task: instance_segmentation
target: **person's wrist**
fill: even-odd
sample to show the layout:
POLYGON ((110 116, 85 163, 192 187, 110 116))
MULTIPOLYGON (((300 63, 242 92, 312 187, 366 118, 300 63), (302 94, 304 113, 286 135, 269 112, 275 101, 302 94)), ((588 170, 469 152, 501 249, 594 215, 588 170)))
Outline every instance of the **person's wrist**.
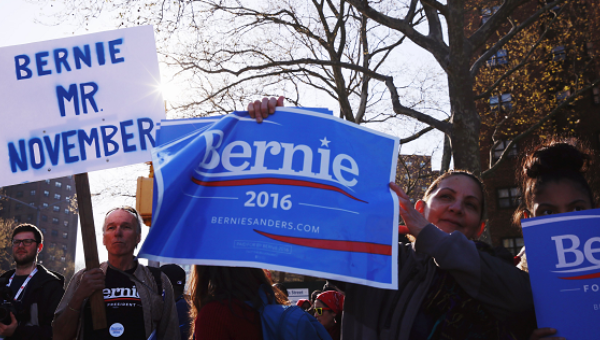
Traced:
POLYGON ((408 228, 412 236, 413 235, 416 239, 420 233, 429 223, 427 220, 423 219, 424 220, 417 221, 416 223, 412 223, 409 225, 407 225, 408 228))
POLYGON ((72 308, 69 304, 67 304, 67 308, 72 311, 78 313, 80 313, 80 310, 72 308))

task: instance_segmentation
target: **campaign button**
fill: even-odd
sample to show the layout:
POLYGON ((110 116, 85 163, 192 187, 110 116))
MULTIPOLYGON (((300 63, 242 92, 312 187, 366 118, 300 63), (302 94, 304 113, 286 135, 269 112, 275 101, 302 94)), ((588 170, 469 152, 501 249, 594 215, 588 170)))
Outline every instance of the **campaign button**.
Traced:
POLYGON ((118 323, 115 323, 111 325, 109 329, 109 332, 112 337, 120 337, 124 332, 124 327, 122 324, 118 323))

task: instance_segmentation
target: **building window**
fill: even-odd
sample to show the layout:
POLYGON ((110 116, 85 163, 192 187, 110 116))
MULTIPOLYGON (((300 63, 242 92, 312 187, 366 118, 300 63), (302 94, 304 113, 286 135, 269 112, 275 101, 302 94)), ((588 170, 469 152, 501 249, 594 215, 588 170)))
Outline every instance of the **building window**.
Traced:
POLYGON ((58 200, 62 199, 61 198, 60 194, 54 194, 54 198, 58 200))
POLYGON ((552 56, 552 61, 564 61, 566 58, 566 53, 565 49, 563 45, 560 45, 553 48, 552 48, 551 52, 552 56))
POLYGON ((499 189, 497 191, 498 204, 499 208, 514 208, 518 207, 521 195, 520 188, 516 187, 511 188, 507 188, 499 189))
POLYGON ((512 97, 510 93, 508 94, 502 94, 498 96, 492 96, 489 101, 490 103, 490 108, 492 112, 496 112, 501 111, 503 112, 508 111, 512 109, 512 97))
POLYGON ((592 89, 593 99, 593 103, 597 105, 600 104, 600 87, 595 87, 592 89))
POLYGON ((30 202, 29 205, 33 207, 35 207, 35 203, 34 202, 30 202))
POLYGON ((58 231, 56 230, 52 230, 51 233, 51 235, 55 237, 58 236, 58 231))
POLYGON ((23 191, 17 191, 16 196, 17 197, 22 197, 23 195, 23 191))
POLYGON ((68 215, 69 214, 69 210, 70 209, 66 208, 64 209, 64 213, 68 215))
POLYGON ((73 188, 69 185, 66 185, 66 190, 71 191, 72 189, 73 188))
POLYGON ((15 210, 17 211, 21 210, 22 205, 19 203, 18 202, 15 206, 15 210))
POLYGON ((69 222, 65 220, 63 223, 65 227, 69 225, 69 222))
POLYGON ((53 206, 53 211, 55 212, 59 212, 60 211, 60 207, 58 206, 53 206))
POLYGON ((516 256, 520 251, 524 245, 523 240, 523 238, 507 238, 502 240, 504 248, 505 248, 514 256, 516 256))
POLYGON ((68 232, 63 232, 63 238, 66 239, 68 238, 68 232))
POLYGON ((27 217, 27 221, 33 221, 33 214, 28 214, 27 217))
POLYGON ((48 203, 44 202, 43 201, 42 205, 45 209, 46 208, 49 206, 48 203))
POLYGON ((495 67, 508 64, 508 57, 507 50, 505 49, 500 49, 489 59, 488 59, 486 63, 488 67, 495 67))
POLYGON ((45 180, 46 185, 47 184, 50 184, 50 180, 46 179, 48 180, 45 180))
POLYGON ((57 218, 53 218, 52 221, 53 224, 58 224, 59 223, 59 219, 57 218))
POLYGON ((40 228, 41 231, 45 236, 46 232, 46 228, 40 228))
POLYGON ((499 10, 500 6, 494 6, 490 8, 483 8, 481 12, 482 13, 481 16, 482 24, 485 24, 491 17, 494 14, 499 10))
POLYGON ((49 191, 45 190, 44 189, 43 194, 45 197, 49 197, 49 191))
POLYGON ((50 243, 50 248, 55 248, 56 244, 54 243, 50 243))
POLYGON ((63 244, 62 246, 62 250, 67 251, 67 245, 63 244))
MULTIPOLYGON (((55 256, 54 255, 50 255, 50 260, 53 261, 55 260, 55 256)), ((51 248, 53 248, 53 244, 51 244, 51 248)))
POLYGON ((18 223, 21 222, 21 217, 22 216, 18 215, 14 217, 14 222, 18 223))
MULTIPOLYGON (((500 143, 494 148, 493 155, 493 161, 497 161, 500 157, 506 148, 510 141, 500 141, 500 143)), ((516 144, 514 144, 507 154, 508 157, 514 157, 518 156, 517 147, 516 149, 516 144)))
POLYGON ((408 161, 404 163, 407 164, 405 165, 409 167, 412 166, 412 161, 408 161))
POLYGON ((36 192, 36 190, 30 190, 30 196, 35 196, 36 192))
POLYGON ((66 262, 66 257, 64 256, 61 257, 61 262, 66 262))
POLYGON ((47 215, 42 215, 41 218, 43 222, 44 220, 44 222, 48 220, 48 219, 47 215))
POLYGON ((56 183, 55 181, 55 187, 60 188, 62 187, 62 183, 57 181, 56 183))

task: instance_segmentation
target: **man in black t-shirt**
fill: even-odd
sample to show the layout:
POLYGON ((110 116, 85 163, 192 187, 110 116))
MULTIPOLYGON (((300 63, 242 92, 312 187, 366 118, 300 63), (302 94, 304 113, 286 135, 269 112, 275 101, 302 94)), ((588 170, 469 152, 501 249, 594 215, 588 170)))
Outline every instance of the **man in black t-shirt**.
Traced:
POLYGON ((52 331, 51 324, 55 310, 64 293, 64 276, 48 270, 40 265, 36 265, 38 253, 43 250, 43 235, 38 228, 30 224, 22 224, 13 229, 12 240, 12 254, 16 264, 16 269, 9 270, 0 277, 0 285, 9 287, 6 298, 15 307, 16 315, 11 312, 7 319, 0 322, 0 336, 8 340, 25 339, 38 339, 43 340, 52 339, 52 331))
MULTIPOLYGON (((106 307, 106 315, 109 328, 97 331, 93 330, 90 304, 86 304, 83 310, 84 316, 84 338, 102 340, 117 337, 130 340, 146 340, 145 334, 142 303, 137 290, 136 284, 125 275, 118 271, 108 267, 106 272, 105 281, 105 287, 103 290, 103 295, 106 307)), ((124 272, 133 275, 138 266, 124 272)))
POLYGON ((103 242, 108 252, 108 262, 102 263, 99 268, 79 272, 74 275, 55 313, 54 330, 55 339, 128 339, 147 339, 154 333, 158 340, 176 340, 180 339, 172 287, 166 275, 155 276, 148 268, 138 263, 133 254, 141 238, 141 227, 143 223, 136 210, 130 207, 117 207, 106 214, 103 229, 103 242), (87 299, 95 290, 102 290, 106 307, 107 329, 93 330, 91 312, 87 299))

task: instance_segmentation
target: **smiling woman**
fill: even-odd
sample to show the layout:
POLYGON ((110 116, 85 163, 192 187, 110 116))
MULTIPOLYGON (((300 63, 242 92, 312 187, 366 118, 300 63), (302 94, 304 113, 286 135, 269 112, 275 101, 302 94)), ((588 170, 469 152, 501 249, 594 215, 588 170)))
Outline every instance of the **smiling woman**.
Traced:
POLYGON ((436 180, 427 191, 423 199, 417 202, 413 208, 408 196, 395 184, 389 184, 397 194, 400 202, 400 213, 409 231, 416 239, 413 243, 399 245, 398 274, 399 289, 395 291, 350 284, 340 288, 347 292, 342 323, 344 339, 516 339, 528 337, 535 326, 532 297, 528 275, 515 267, 510 258, 504 259, 486 244, 472 240, 480 235, 484 225, 484 201, 483 186, 478 178, 466 171, 450 171, 436 180))

